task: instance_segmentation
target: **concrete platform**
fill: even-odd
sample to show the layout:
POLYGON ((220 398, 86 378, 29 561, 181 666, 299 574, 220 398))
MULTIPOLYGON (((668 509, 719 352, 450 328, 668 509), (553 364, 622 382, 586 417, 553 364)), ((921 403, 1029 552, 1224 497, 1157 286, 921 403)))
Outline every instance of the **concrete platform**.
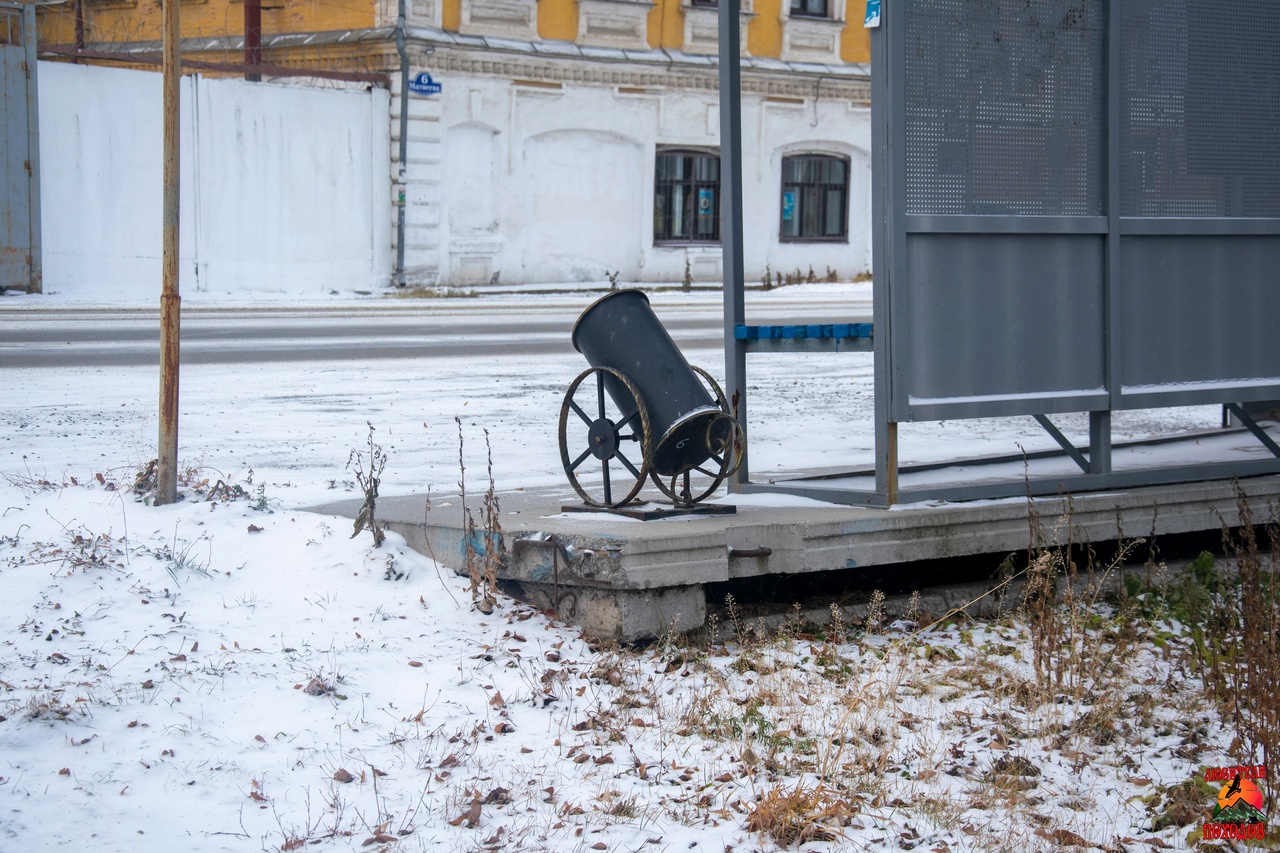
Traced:
MULTIPOLYGON (((924 560, 1024 550, 1031 540, 1026 497, 956 503, 931 501, 883 509, 829 504, 807 498, 778 494, 742 494, 720 499, 738 507, 734 515, 678 517, 643 522, 604 513, 565 513, 561 506, 579 502, 567 488, 501 494, 502 526, 510 561, 500 577, 517 596, 581 626, 594 636, 631 641, 702 627, 707 619, 707 584, 768 575, 795 575, 836 570, 854 572, 924 560)), ((1214 530, 1238 524, 1236 487, 1230 480, 1156 486, 1033 500, 1043 535, 1051 541, 1098 542, 1214 530)), ((415 549, 456 570, 463 566, 463 511, 457 496, 434 495, 429 514, 422 496, 380 498, 377 515, 415 549)), ((1280 474, 1241 479, 1257 520, 1265 520, 1266 507, 1280 498, 1280 474)), ((349 500, 314 508, 318 511, 354 517, 362 501, 349 500)), ((467 500, 478 513, 479 495, 467 500)), ((482 552, 484 541, 472 543, 482 552)))

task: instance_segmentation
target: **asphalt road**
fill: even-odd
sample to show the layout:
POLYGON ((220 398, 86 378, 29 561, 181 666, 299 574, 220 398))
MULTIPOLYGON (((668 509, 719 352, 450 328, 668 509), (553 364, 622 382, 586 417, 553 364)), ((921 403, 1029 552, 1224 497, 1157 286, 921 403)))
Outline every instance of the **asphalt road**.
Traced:
MULTIPOLYGON (((499 296, 425 302, 377 302, 306 308, 200 306, 183 308, 181 327, 181 356, 183 364, 208 364, 390 359, 515 354, 571 353, 570 333, 576 317, 595 295, 585 294, 569 298, 512 299, 499 296)), ((42 368, 88 366, 136 366, 159 363, 159 313, 153 310, 67 307, 23 307, 16 309, 0 308, 0 365, 6 368, 42 368)), ((678 304, 657 304, 656 310, 675 341, 684 348, 717 347, 723 343, 721 307, 717 293, 686 298, 678 304)), ((790 302, 781 315, 776 309, 767 317, 748 316, 752 323, 812 322, 831 315, 830 302, 790 302)), ((869 321, 869 305, 840 318, 842 322, 869 321)))

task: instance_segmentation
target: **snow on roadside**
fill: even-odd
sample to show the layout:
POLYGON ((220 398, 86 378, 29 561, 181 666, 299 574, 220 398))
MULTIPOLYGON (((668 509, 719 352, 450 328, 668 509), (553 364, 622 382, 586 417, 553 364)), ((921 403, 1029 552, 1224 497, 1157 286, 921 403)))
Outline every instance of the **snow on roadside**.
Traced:
POLYGON ((1027 632, 1014 623, 939 628, 909 640, 788 634, 763 642, 740 624, 719 625, 707 643, 668 642, 650 650, 593 649, 574 631, 505 598, 491 616, 472 611, 464 582, 411 551, 393 533, 380 550, 342 519, 296 511, 251 488, 236 500, 189 499, 171 507, 145 507, 121 484, 44 483, 11 474, 0 487, 0 582, 5 590, 0 665, 0 841, 2 849, 183 850, 307 849, 768 850, 775 844, 747 826, 761 803, 796 790, 820 798, 830 832, 812 837, 807 848, 978 850, 1065 842, 1179 844, 1185 828, 1148 832, 1155 815, 1140 798, 1190 779, 1201 764, 1229 763, 1223 729, 1192 680, 1153 645, 1128 641, 1121 651, 1104 624, 1089 651, 1122 674, 1066 700, 1035 703, 1027 632))

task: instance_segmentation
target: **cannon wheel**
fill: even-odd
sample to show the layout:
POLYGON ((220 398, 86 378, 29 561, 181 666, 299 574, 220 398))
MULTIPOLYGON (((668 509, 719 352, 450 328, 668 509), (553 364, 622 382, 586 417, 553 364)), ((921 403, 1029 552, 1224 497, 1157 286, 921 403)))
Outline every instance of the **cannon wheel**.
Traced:
POLYGON ((576 492, 587 504, 595 506, 620 507, 632 501, 645 483, 650 470, 651 444, 649 415, 639 392, 624 374, 607 366, 587 369, 573 381, 566 392, 559 419, 559 441, 562 464, 567 477, 576 492), (626 411, 620 411, 605 389, 605 375, 610 375, 619 381, 630 397, 626 411), (584 485, 578 477, 584 465, 593 459, 600 461, 601 479, 599 484, 584 485), (637 442, 640 461, 638 466, 622 451, 623 442, 637 442), (577 401, 579 396, 583 397, 584 406, 577 401), (576 447, 571 455, 570 442, 576 447))
POLYGON ((741 462, 744 440, 743 431, 731 414, 726 396, 720 386, 708 372, 699 367, 690 365, 709 387, 722 414, 709 424, 705 438, 712 456, 704 465, 692 467, 669 477, 662 478, 655 472, 651 472, 651 478, 658 489, 678 506, 691 506, 707 498, 717 490, 726 478, 736 471, 741 462), (727 443, 713 438, 713 433, 727 422, 729 426, 730 436, 727 443), (701 477, 711 477, 709 486, 701 477), (693 477, 695 473, 701 475, 696 482, 693 477))

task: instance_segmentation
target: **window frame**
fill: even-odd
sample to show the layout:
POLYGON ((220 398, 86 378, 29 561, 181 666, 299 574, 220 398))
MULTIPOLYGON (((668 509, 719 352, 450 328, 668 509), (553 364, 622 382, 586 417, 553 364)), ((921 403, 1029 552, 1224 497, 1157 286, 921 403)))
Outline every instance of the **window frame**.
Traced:
POLYGON ((789 0, 788 7, 788 16, 792 18, 803 18, 823 20, 832 20, 833 0, 789 0), (816 5, 820 3, 823 11, 817 12, 804 8, 808 5, 816 5))
POLYGON ((781 162, 779 189, 779 226, 778 231, 780 243, 849 243, 849 222, 851 158, 840 154, 802 151, 784 155, 781 162), (805 235, 803 225, 800 219, 806 209, 804 197, 806 191, 818 190, 822 195, 816 208, 820 217, 818 231, 826 230, 827 193, 838 191, 842 197, 839 207, 840 222, 839 233, 835 235, 805 235), (788 164, 796 160, 818 160, 843 164, 843 182, 788 180, 788 164), (792 200, 793 220, 785 219, 787 196, 789 189, 795 194, 792 200), (787 235, 785 231, 787 221, 796 221, 797 235, 787 235))
POLYGON ((721 246, 721 185, 720 152, 718 147, 661 145, 656 147, 654 157, 653 202, 653 246, 721 246), (715 162, 715 179, 698 178, 695 164, 691 163, 687 174, 675 179, 662 179, 659 173, 659 160, 664 157, 683 157, 691 160, 709 159, 715 162), (709 237, 696 233, 697 203, 701 190, 712 189, 713 198, 710 216, 713 220, 713 235, 709 237), (683 200, 679 217, 673 215, 671 188, 683 188, 683 200), (689 222, 687 237, 672 234, 672 221, 689 222), (660 219, 666 221, 667 228, 659 228, 660 219))

